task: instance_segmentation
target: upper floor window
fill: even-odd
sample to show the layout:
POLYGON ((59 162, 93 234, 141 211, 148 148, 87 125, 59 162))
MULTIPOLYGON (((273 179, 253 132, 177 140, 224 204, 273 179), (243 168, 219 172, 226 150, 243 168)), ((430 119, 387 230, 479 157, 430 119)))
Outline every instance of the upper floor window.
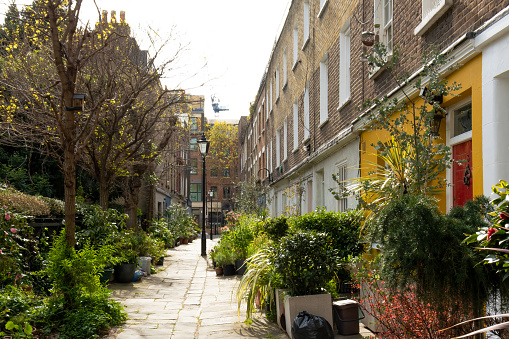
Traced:
POLYGON ((351 92, 350 87, 351 86, 350 79, 351 70, 350 69, 351 65, 350 42, 351 44, 350 35, 350 21, 349 19, 343 27, 340 33, 340 55, 339 94, 339 106, 340 108, 346 104, 350 99, 351 92))
POLYGON ((199 149, 197 147, 197 138, 190 138, 190 150, 195 150, 199 149))
POLYGON ((296 151, 298 148, 298 104, 297 100, 296 100, 293 105, 293 151, 296 151))
POLYGON ((310 122, 310 118, 309 93, 309 83, 308 81, 305 85, 304 92, 304 141, 302 142, 306 142, 310 137, 310 125, 309 127, 310 122))
POLYGON ((320 0, 320 9, 318 15, 318 17, 321 17, 326 8, 327 4, 328 4, 329 0, 320 0))
POLYGON ((375 16, 374 21, 375 25, 379 25, 378 28, 381 41, 386 47, 389 54, 392 54, 393 46, 393 0, 374 0, 375 16))
POLYGON ((326 53, 320 62, 320 124, 325 123, 328 119, 328 54, 326 53))
POLYGON ((303 37, 303 50, 310 38, 310 17, 309 0, 305 0, 304 2, 303 17, 304 28, 303 37))
POLYGON ((190 174, 197 174, 197 160, 196 158, 192 158, 190 161, 190 174))
POLYGON ((275 85, 276 83, 275 90, 276 100, 279 99, 279 86, 280 82, 279 75, 279 65, 278 65, 275 72, 275 85))
POLYGON ((190 127, 191 131, 197 131, 198 129, 198 118, 196 117, 191 117, 190 120, 191 124, 190 122, 190 127))
POLYGON ((283 159, 286 160, 288 156, 288 125, 286 116, 284 120, 283 133, 283 159))
POLYGON ((280 157, 281 151, 280 153, 281 143, 281 128, 280 128, 276 130, 276 167, 279 167, 281 158, 280 157))
POLYGON ((287 55, 286 48, 283 54, 283 89, 285 88, 288 82, 287 67, 287 55))
POLYGON ((211 169, 211 177, 218 177, 218 170, 217 166, 213 166, 211 169))
POLYGON ((292 68, 295 68, 297 64, 298 60, 298 28, 297 24, 296 24, 293 30, 293 64, 292 68))
POLYGON ((420 24, 414 29, 414 34, 422 36, 453 4, 453 0, 422 0, 422 20, 420 24))
POLYGON ((223 170, 223 177, 227 178, 230 177, 230 171, 229 167, 225 167, 223 170))

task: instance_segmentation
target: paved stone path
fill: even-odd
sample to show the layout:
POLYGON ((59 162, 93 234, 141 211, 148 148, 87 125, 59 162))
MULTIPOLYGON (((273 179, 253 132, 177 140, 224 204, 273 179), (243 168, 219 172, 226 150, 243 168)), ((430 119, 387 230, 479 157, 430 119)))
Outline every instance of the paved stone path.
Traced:
MULTIPOLYGON (((110 333, 109 338, 126 339, 149 338, 173 338, 177 339, 210 338, 289 338, 286 334, 262 315, 258 313, 250 326, 243 323, 245 319, 245 304, 241 309, 240 317, 237 312, 237 304, 235 293, 240 276, 224 277, 217 277, 214 270, 205 258, 201 257, 201 238, 187 245, 182 245, 167 251, 163 266, 157 266, 158 273, 145 277, 141 281, 125 284, 113 283, 109 285, 113 299, 120 301, 124 305, 129 318, 126 324, 110 333)), ((207 252, 217 241, 207 239, 207 252)), ((344 338, 363 338, 359 335, 344 338)))

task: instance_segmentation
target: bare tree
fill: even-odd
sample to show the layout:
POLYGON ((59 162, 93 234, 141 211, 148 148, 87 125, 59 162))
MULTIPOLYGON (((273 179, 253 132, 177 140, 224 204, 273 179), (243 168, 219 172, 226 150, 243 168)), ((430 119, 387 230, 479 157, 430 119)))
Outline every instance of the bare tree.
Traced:
POLYGON ((97 97, 92 106, 83 109, 73 98, 80 88, 80 74, 91 58, 103 52, 104 48, 116 38, 113 34, 105 38, 89 30, 87 26, 83 28, 78 27, 78 21, 82 0, 49 0, 42 2, 36 2, 34 6, 24 8, 25 17, 23 33, 14 32, 8 41, 4 41, 5 48, 1 54, 2 66, 0 77, 1 102, 0 109, 2 133, 1 142, 38 148, 55 156, 60 162, 64 175, 66 238, 70 246, 75 246, 75 227, 76 167, 86 145, 94 134, 98 119, 98 107, 102 106, 107 97, 103 96, 97 97))

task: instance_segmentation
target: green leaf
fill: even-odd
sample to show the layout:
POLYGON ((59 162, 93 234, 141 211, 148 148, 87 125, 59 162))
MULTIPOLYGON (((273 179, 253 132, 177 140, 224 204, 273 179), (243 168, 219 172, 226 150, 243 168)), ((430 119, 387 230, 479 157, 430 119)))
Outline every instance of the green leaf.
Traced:
POLYGON ((16 328, 16 330, 18 326, 13 323, 12 321, 8 321, 5 326, 6 329, 10 331, 11 331, 16 328))
POLYGON ((33 328, 30 324, 26 324, 24 328, 24 332, 27 336, 28 335, 32 334, 33 330, 33 328))

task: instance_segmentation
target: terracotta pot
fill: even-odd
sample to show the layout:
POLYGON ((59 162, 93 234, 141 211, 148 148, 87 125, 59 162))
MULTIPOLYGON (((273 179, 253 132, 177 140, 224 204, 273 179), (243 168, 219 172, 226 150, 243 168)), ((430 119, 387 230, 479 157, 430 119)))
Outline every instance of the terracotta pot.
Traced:
POLYGON ((183 238, 182 243, 183 244, 188 244, 189 240, 188 238, 183 238))
POLYGON ((223 274, 223 268, 221 267, 217 267, 215 268, 216 276, 224 275, 223 274))

